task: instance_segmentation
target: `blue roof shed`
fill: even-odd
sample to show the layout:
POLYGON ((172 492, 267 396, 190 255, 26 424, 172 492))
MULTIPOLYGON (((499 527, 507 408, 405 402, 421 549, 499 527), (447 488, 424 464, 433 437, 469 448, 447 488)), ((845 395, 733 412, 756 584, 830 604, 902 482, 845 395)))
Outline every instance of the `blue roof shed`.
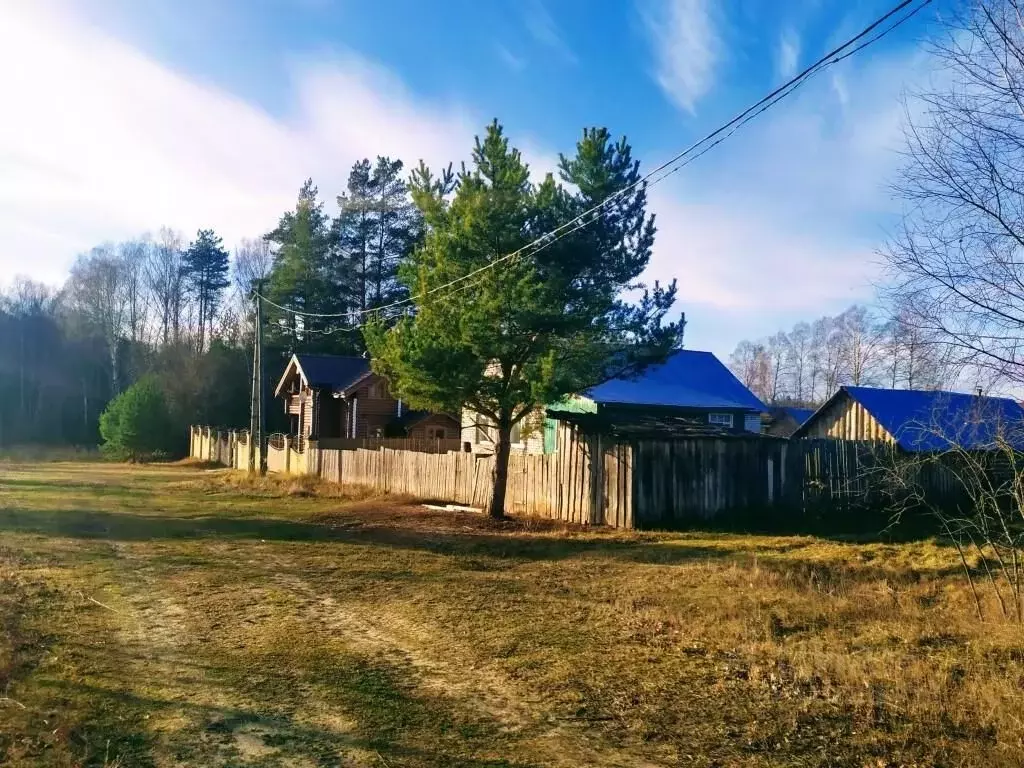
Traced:
POLYGON ((1024 449, 1024 409, 1016 400, 943 391, 901 390, 848 386, 842 388, 827 402, 795 433, 793 437, 848 437, 852 439, 871 439, 875 434, 862 434, 876 424, 903 450, 914 452, 943 451, 955 446, 969 450, 990 450, 996 447, 997 439, 1004 439, 1018 449, 1024 449), (868 414, 874 425, 862 417, 842 420, 854 412, 856 405, 868 414))

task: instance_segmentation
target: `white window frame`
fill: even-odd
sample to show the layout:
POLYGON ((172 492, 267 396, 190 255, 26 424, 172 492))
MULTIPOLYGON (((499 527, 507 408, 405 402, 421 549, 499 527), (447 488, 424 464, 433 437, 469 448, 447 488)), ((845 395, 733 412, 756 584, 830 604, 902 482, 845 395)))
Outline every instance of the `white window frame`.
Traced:
POLYGON ((730 429, 734 427, 734 414, 730 413, 719 413, 713 412, 708 414, 708 423, 713 425, 729 427, 730 429))
POLYGON ((475 414, 476 418, 475 431, 475 442, 477 445, 494 444, 494 439, 492 429, 486 417, 480 414, 475 414))

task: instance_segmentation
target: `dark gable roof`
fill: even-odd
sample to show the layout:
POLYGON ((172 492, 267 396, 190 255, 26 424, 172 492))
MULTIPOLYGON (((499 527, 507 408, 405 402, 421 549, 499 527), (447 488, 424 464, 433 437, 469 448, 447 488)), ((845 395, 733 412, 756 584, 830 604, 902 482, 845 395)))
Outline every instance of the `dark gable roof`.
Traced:
MULTIPOLYGON (((942 391, 898 390, 849 386, 842 387, 835 397, 844 393, 864 407, 896 441, 903 450, 914 452, 943 451, 955 445, 968 450, 995 449, 997 438, 1002 438, 1018 449, 1024 449, 1024 408, 1016 401, 1011 399, 942 391)), ((822 413, 832 400, 818 411, 822 413)))
POLYGON ((807 421, 816 411, 812 408, 805 408, 786 406, 784 406, 778 409, 795 420, 798 425, 801 425, 807 421))
POLYGON ((297 361, 310 387, 329 387, 339 389, 344 389, 350 386, 370 371, 370 360, 362 357, 311 354, 296 354, 297 361))
POLYGON ((586 395, 597 403, 628 405, 655 405, 709 409, 720 408, 741 409, 759 412, 768 411, 762 402, 746 387, 710 352, 681 350, 672 354, 664 363, 648 368, 637 377, 612 379, 589 390, 586 395))

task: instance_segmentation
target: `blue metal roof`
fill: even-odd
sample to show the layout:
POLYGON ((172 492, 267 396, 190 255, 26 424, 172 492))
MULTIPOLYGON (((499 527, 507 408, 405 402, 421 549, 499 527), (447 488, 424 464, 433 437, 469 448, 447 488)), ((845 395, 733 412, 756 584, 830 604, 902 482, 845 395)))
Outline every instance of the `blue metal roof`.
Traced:
POLYGON ((585 395, 599 404, 650 405, 699 408, 728 408, 763 412, 767 410, 763 403, 748 389, 710 352, 681 350, 672 354, 664 363, 650 367, 634 378, 616 378, 596 386, 585 395))
POLYGON ((313 387, 332 387, 342 389, 347 388, 370 370, 370 360, 366 358, 351 356, 308 354, 295 354, 309 385, 313 387))
POLYGON ((897 390, 849 386, 841 389, 859 403, 894 437, 901 448, 908 451, 935 451, 946 450, 954 445, 971 450, 994 449, 996 437, 1003 436, 1015 447, 1024 449, 1024 409, 1016 400, 941 391, 897 390))

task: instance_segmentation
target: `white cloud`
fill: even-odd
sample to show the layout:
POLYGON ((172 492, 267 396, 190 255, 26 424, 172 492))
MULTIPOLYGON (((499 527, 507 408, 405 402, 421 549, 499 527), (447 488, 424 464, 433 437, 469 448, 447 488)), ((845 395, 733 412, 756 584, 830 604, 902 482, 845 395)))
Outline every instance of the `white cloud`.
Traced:
POLYGON ((885 238, 884 225, 898 214, 898 204, 887 191, 901 158, 903 108, 899 98, 905 82, 924 77, 926 59, 920 55, 890 55, 867 59, 861 68, 843 67, 844 103, 834 91, 837 78, 819 77, 704 157, 650 192, 650 206, 658 217, 658 233, 648 279, 679 279, 680 308, 688 313, 687 345, 727 355, 740 338, 758 338, 803 320, 838 311, 855 302, 872 301, 879 269, 876 251, 885 238))
MULTIPOLYGON (((60 281, 75 254, 96 244, 168 225, 189 232, 212 226, 230 243, 268 231, 293 203, 300 182, 311 175, 329 199, 342 189, 353 160, 387 153, 414 163, 421 157, 436 166, 465 157, 484 121, 466 106, 422 101, 387 71, 353 55, 293 64, 293 105, 286 116, 276 116, 225 91, 190 79, 103 33, 27 4, 5 5, 0 34, 0 102, 20 108, 0 122, 0 274, 28 273, 38 279, 60 281)), ((648 278, 679 278, 681 307, 689 313, 688 344, 727 354, 739 338, 758 336, 872 296, 875 248, 883 237, 877 218, 893 212, 884 187, 898 161, 901 110, 899 74, 919 72, 921 61, 913 57, 875 56, 850 62, 806 86, 669 181, 651 190, 651 208, 658 214, 659 232, 648 278)), ((513 136, 537 177, 557 166, 557 156, 540 137, 513 136)), ((678 148, 643 153, 647 169, 678 148)), ((701 88, 710 88, 710 63, 701 88)))
POLYGON ((190 232, 212 225, 230 243, 268 231, 291 204, 303 179, 311 175, 329 200, 342 189, 352 162, 361 157, 387 153, 415 163, 421 157, 436 166, 465 157, 482 122, 457 105, 428 105, 418 102, 388 73, 357 57, 297 64, 293 73, 296 102, 290 115, 279 118, 222 90, 190 80, 132 48, 88 26, 28 4, 5 5, 0 34, 0 102, 20 107, 0 122, 0 271, 59 279, 75 254, 101 241, 126 237, 167 225, 190 232))
POLYGON ((780 80, 787 80, 797 73, 801 48, 800 38, 794 30, 787 29, 780 34, 776 59, 776 69, 780 80))
POLYGON ((698 100, 709 92, 713 84, 715 68, 722 56, 722 44, 712 16, 712 7, 709 0, 646 0, 641 12, 652 43, 655 60, 655 78, 668 98, 679 108, 692 113, 698 100))

